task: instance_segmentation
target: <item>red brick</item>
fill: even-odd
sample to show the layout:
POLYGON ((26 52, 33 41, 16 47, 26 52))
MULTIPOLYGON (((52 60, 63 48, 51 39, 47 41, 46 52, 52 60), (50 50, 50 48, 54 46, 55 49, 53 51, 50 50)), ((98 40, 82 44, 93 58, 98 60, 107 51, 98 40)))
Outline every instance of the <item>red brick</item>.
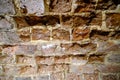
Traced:
POLYGON ((25 29, 18 30, 17 33, 22 41, 27 42, 25 41, 30 41, 30 35, 31 37, 30 28, 23 28, 25 29))
POLYGON ((48 28, 41 29, 37 28, 33 28, 32 31, 32 40, 50 40, 50 30, 46 29, 48 28))
POLYGON ((107 28, 116 30, 120 30, 120 14, 118 13, 107 13, 106 16, 106 22, 107 26, 106 24, 107 28))
POLYGON ((57 28, 59 29, 54 29, 52 33, 52 36, 53 40, 62 40, 67 41, 65 40, 70 40, 70 35, 69 31, 63 29, 57 28))
POLYGON ((75 4, 77 5, 77 6, 74 11, 75 13, 78 12, 88 12, 96 10, 95 9, 95 2, 97 1, 91 2, 94 0, 90 1, 83 0, 79 1, 81 0, 76 0, 75 4))
POLYGON ((74 15, 74 16, 73 15, 64 15, 62 16, 62 25, 63 25, 63 27, 66 27, 66 28, 71 28, 71 27, 80 27, 80 26, 84 26, 90 24, 88 23, 89 22, 89 14, 88 15, 87 14, 83 16, 80 15, 74 15), (86 15, 87 15, 87 16, 86 15))
POLYGON ((90 26, 88 25, 93 26, 94 25, 101 26, 102 24, 102 14, 99 10, 99 12, 92 12, 86 13, 82 15, 62 15, 62 21, 61 19, 62 23, 62 27, 66 28, 77 27, 90 26))
POLYGON ((73 36, 72 40, 75 41, 79 41, 84 39, 88 39, 89 37, 90 29, 88 28, 82 29, 78 28, 74 28, 73 31, 72 36, 73 36))
POLYGON ((71 10, 72 0, 50 0, 50 6, 49 4, 50 10, 50 12, 59 12, 57 13, 61 12, 60 13, 70 12, 71 10))
POLYGON ((79 27, 89 25, 89 19, 90 21, 89 16, 91 15, 87 14, 83 16, 77 15, 73 16, 73 27, 79 27))
POLYGON ((116 8, 116 4, 112 1, 114 0, 105 0, 107 1, 103 0, 97 0, 99 1, 91 0, 90 1, 88 0, 89 1, 83 0, 79 1, 81 0, 76 0, 75 4, 77 5, 77 6, 74 11, 75 13, 80 12, 89 12, 97 10, 114 10, 116 8), (97 6, 96 4, 97 2, 97 6))

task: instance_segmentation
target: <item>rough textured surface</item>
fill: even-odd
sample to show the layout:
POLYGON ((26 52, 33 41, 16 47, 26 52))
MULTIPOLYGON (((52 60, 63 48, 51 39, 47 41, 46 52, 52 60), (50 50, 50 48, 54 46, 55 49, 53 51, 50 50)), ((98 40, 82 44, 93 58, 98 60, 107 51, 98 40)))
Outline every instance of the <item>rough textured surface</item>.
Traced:
POLYGON ((20 0, 20 7, 21 13, 29 15, 42 15, 40 14, 44 13, 44 1, 42 0, 34 0, 36 1, 32 0, 31 1, 29 0, 20 0))
POLYGON ((62 12, 63 13, 72 11, 71 10, 72 0, 50 0, 50 5, 49 3, 50 11, 51 12, 62 12))
POLYGON ((75 0, 75 4, 78 6, 74 8, 76 9, 73 11, 77 13, 78 12, 88 12, 98 10, 113 10, 117 7, 116 6, 118 3, 117 1, 119 0, 114 0, 116 1, 112 0, 75 0), (114 2, 117 2, 117 4, 116 3, 114 2))
POLYGON ((15 14, 14 5, 12 1, 13 0, 3 0, 5 1, 1 0, 0 1, 0 15, 9 14, 14 15, 15 14))
POLYGON ((120 80, 120 0, 0 0, 0 80, 120 80))

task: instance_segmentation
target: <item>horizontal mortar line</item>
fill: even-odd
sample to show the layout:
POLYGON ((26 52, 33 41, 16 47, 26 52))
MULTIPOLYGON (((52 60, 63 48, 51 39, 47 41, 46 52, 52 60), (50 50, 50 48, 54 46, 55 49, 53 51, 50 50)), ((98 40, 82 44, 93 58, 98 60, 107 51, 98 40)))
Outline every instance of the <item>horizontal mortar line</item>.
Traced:
MULTIPOLYGON (((43 15, 39 15, 39 16, 50 15, 79 15, 87 13, 91 13, 89 12, 76 13, 70 13, 72 12, 68 13, 57 13, 53 12, 49 12, 47 13, 43 13, 43 15)), ((116 8, 115 10, 96 10, 95 12, 105 11, 103 12, 107 13, 120 13, 120 10, 119 12, 116 8)), ((13 15, 6 14, 4 15, 0 14, 0 16, 12 16, 10 17, 15 16, 38 16, 36 15, 24 15, 26 14, 16 15, 17 14, 13 15)))

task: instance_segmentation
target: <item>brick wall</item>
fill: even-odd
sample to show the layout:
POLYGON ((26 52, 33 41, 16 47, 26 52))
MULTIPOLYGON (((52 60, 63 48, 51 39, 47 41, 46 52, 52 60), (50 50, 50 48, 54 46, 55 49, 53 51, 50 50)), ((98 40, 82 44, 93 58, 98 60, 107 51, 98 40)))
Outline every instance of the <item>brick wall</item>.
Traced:
POLYGON ((120 4, 120 0, 0 0, 0 80, 120 80, 120 4))

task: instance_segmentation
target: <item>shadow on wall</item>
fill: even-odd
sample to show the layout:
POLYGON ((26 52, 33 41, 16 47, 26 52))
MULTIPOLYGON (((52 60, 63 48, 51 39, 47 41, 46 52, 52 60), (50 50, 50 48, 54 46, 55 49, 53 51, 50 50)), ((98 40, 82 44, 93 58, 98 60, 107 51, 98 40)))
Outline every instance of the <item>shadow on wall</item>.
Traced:
POLYGON ((112 0, 115 4, 116 5, 120 4, 120 0, 112 0))

